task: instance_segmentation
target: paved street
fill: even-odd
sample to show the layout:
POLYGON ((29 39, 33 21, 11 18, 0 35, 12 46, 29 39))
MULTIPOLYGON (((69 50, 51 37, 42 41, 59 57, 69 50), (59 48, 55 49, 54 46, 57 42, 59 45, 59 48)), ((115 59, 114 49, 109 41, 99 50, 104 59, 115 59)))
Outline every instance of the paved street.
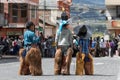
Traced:
POLYGON ((32 75, 24 76, 19 76, 18 73, 19 63, 18 58, 10 59, 4 59, 0 60, 0 80, 120 80, 120 58, 116 57, 117 58, 113 57, 115 58, 103 57, 105 58, 94 58, 95 72, 96 73, 92 76, 85 76, 87 75, 80 76, 76 76, 75 73, 75 57, 72 61, 71 68, 71 75, 67 76, 61 76, 63 75, 57 76, 55 76, 53 72, 54 65, 53 62, 54 64, 54 59, 48 58, 44 58, 42 59, 43 67, 42 65, 43 71, 43 76, 30 76, 32 75))

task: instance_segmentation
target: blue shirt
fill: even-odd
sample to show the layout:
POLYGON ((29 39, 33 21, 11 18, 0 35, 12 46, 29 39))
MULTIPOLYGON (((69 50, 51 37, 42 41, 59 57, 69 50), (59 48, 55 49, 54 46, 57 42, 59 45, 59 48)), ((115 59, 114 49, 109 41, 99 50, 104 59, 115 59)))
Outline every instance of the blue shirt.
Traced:
POLYGON ((79 42, 79 44, 82 49, 82 53, 87 54, 89 53, 89 39, 80 39, 79 42))
POLYGON ((29 44, 35 44, 39 42, 40 41, 40 37, 37 37, 34 32, 30 30, 26 30, 24 34, 24 46, 28 45, 29 44))

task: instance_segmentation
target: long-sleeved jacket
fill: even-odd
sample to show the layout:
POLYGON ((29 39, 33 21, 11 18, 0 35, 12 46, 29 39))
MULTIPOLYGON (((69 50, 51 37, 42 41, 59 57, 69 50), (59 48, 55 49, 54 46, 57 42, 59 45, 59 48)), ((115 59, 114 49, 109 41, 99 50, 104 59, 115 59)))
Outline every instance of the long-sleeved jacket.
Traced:
POLYGON ((26 30, 24 34, 24 46, 31 44, 35 44, 39 42, 40 41, 40 37, 37 37, 34 32, 30 30, 26 30))
POLYGON ((56 39, 55 40, 58 46, 70 46, 71 45, 72 47, 73 42, 72 35, 71 31, 67 28, 63 27, 65 28, 62 28, 62 30, 60 34, 56 34, 56 39))

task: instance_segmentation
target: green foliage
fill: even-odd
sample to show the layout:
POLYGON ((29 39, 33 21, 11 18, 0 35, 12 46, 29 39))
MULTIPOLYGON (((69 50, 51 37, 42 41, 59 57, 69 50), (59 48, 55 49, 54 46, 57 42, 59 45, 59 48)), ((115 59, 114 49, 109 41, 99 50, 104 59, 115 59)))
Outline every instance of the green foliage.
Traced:
POLYGON ((94 32, 92 35, 93 39, 94 38, 99 36, 102 37, 105 35, 101 32, 94 32))

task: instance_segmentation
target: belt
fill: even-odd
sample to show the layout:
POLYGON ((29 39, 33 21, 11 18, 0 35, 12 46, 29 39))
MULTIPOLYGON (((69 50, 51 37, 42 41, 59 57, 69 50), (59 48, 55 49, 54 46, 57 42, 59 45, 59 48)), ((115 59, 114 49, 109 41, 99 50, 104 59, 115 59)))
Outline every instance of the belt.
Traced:
POLYGON ((58 47, 70 47, 70 45, 58 45, 58 47))
POLYGON ((24 46, 26 46, 27 47, 32 45, 30 44, 28 44, 24 46))
POLYGON ((58 45, 57 48, 61 48, 65 47, 69 48, 68 44, 67 46, 65 45, 58 45))

